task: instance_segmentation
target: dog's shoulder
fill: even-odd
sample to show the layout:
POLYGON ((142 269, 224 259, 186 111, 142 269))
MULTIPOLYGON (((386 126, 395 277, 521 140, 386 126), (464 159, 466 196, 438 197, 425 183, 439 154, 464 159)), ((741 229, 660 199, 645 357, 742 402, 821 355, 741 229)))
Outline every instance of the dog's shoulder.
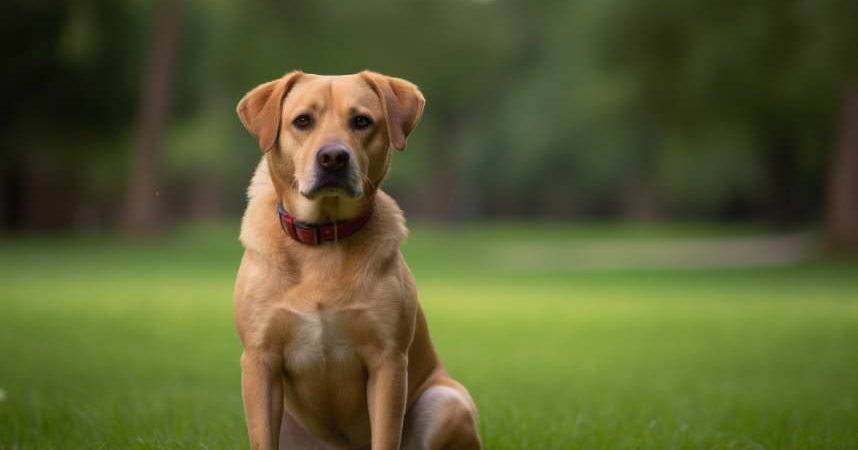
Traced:
POLYGON ((266 159, 262 158, 255 171, 247 190, 248 203, 241 224, 241 229, 239 239, 246 249, 262 254, 269 254, 281 251, 279 242, 282 242, 281 235, 282 231, 275 215, 277 198, 276 192, 268 171, 266 159))
POLYGON ((376 195, 372 220, 369 225, 372 227, 366 238, 374 241, 379 240, 395 245, 397 247, 407 238, 407 230, 403 212, 395 200, 383 191, 379 190, 376 195))

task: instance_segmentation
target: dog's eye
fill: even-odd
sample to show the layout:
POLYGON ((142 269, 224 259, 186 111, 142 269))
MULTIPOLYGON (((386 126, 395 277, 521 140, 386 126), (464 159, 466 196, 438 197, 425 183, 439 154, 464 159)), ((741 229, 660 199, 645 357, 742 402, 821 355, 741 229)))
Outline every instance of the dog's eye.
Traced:
POLYGON ((300 130, 307 130, 312 126, 313 122, 312 118, 306 114, 301 114, 294 119, 292 123, 294 127, 300 130))
POLYGON ((364 115, 357 115, 351 119, 351 127, 356 130, 362 130, 367 128, 373 124, 373 120, 364 115))

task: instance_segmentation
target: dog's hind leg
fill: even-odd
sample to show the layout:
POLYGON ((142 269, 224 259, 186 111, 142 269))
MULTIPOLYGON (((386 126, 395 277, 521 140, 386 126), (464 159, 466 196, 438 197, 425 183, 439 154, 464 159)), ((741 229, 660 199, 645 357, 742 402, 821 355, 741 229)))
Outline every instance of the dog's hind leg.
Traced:
POLYGON ((481 445, 477 430, 476 409, 466 390, 456 382, 448 379, 425 390, 406 414, 402 450, 481 450, 481 445))

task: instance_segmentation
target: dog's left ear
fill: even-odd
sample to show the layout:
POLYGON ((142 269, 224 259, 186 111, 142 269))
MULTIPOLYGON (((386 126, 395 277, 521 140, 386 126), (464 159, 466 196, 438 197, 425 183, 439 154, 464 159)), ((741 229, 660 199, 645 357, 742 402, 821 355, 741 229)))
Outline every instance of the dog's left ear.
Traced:
POLYGON ((260 148, 264 153, 272 148, 276 143, 280 130, 283 100, 303 72, 293 71, 276 80, 265 83, 257 87, 245 95, 237 106, 237 112, 242 123, 248 131, 258 139, 260 148))
POLYGON ((362 71, 361 75, 373 89, 382 101, 382 106, 384 110, 390 144, 398 150, 404 150, 406 146, 406 138, 416 126, 422 116, 425 104, 425 99, 417 86, 406 80, 387 76, 369 71, 362 71))

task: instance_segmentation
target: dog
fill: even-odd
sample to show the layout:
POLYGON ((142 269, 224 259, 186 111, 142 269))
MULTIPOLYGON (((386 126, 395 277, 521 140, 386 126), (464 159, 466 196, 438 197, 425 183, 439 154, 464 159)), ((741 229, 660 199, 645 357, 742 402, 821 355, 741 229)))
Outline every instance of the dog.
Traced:
POLYGON ((252 89, 239 103, 236 110, 244 127, 256 138, 263 155, 248 187, 248 204, 241 223, 240 239, 245 249, 235 284, 235 320, 244 351, 241 357, 242 390, 247 428, 252 449, 323 450, 346 449, 397 450, 480 450, 476 407, 468 391, 445 371, 430 340, 425 316, 418 302, 414 279, 399 250, 407 232, 402 212, 393 199, 379 189, 391 165, 392 149, 405 150, 406 140, 422 116, 425 100, 418 88, 409 81, 369 71, 340 76, 322 76, 295 71, 252 89))

